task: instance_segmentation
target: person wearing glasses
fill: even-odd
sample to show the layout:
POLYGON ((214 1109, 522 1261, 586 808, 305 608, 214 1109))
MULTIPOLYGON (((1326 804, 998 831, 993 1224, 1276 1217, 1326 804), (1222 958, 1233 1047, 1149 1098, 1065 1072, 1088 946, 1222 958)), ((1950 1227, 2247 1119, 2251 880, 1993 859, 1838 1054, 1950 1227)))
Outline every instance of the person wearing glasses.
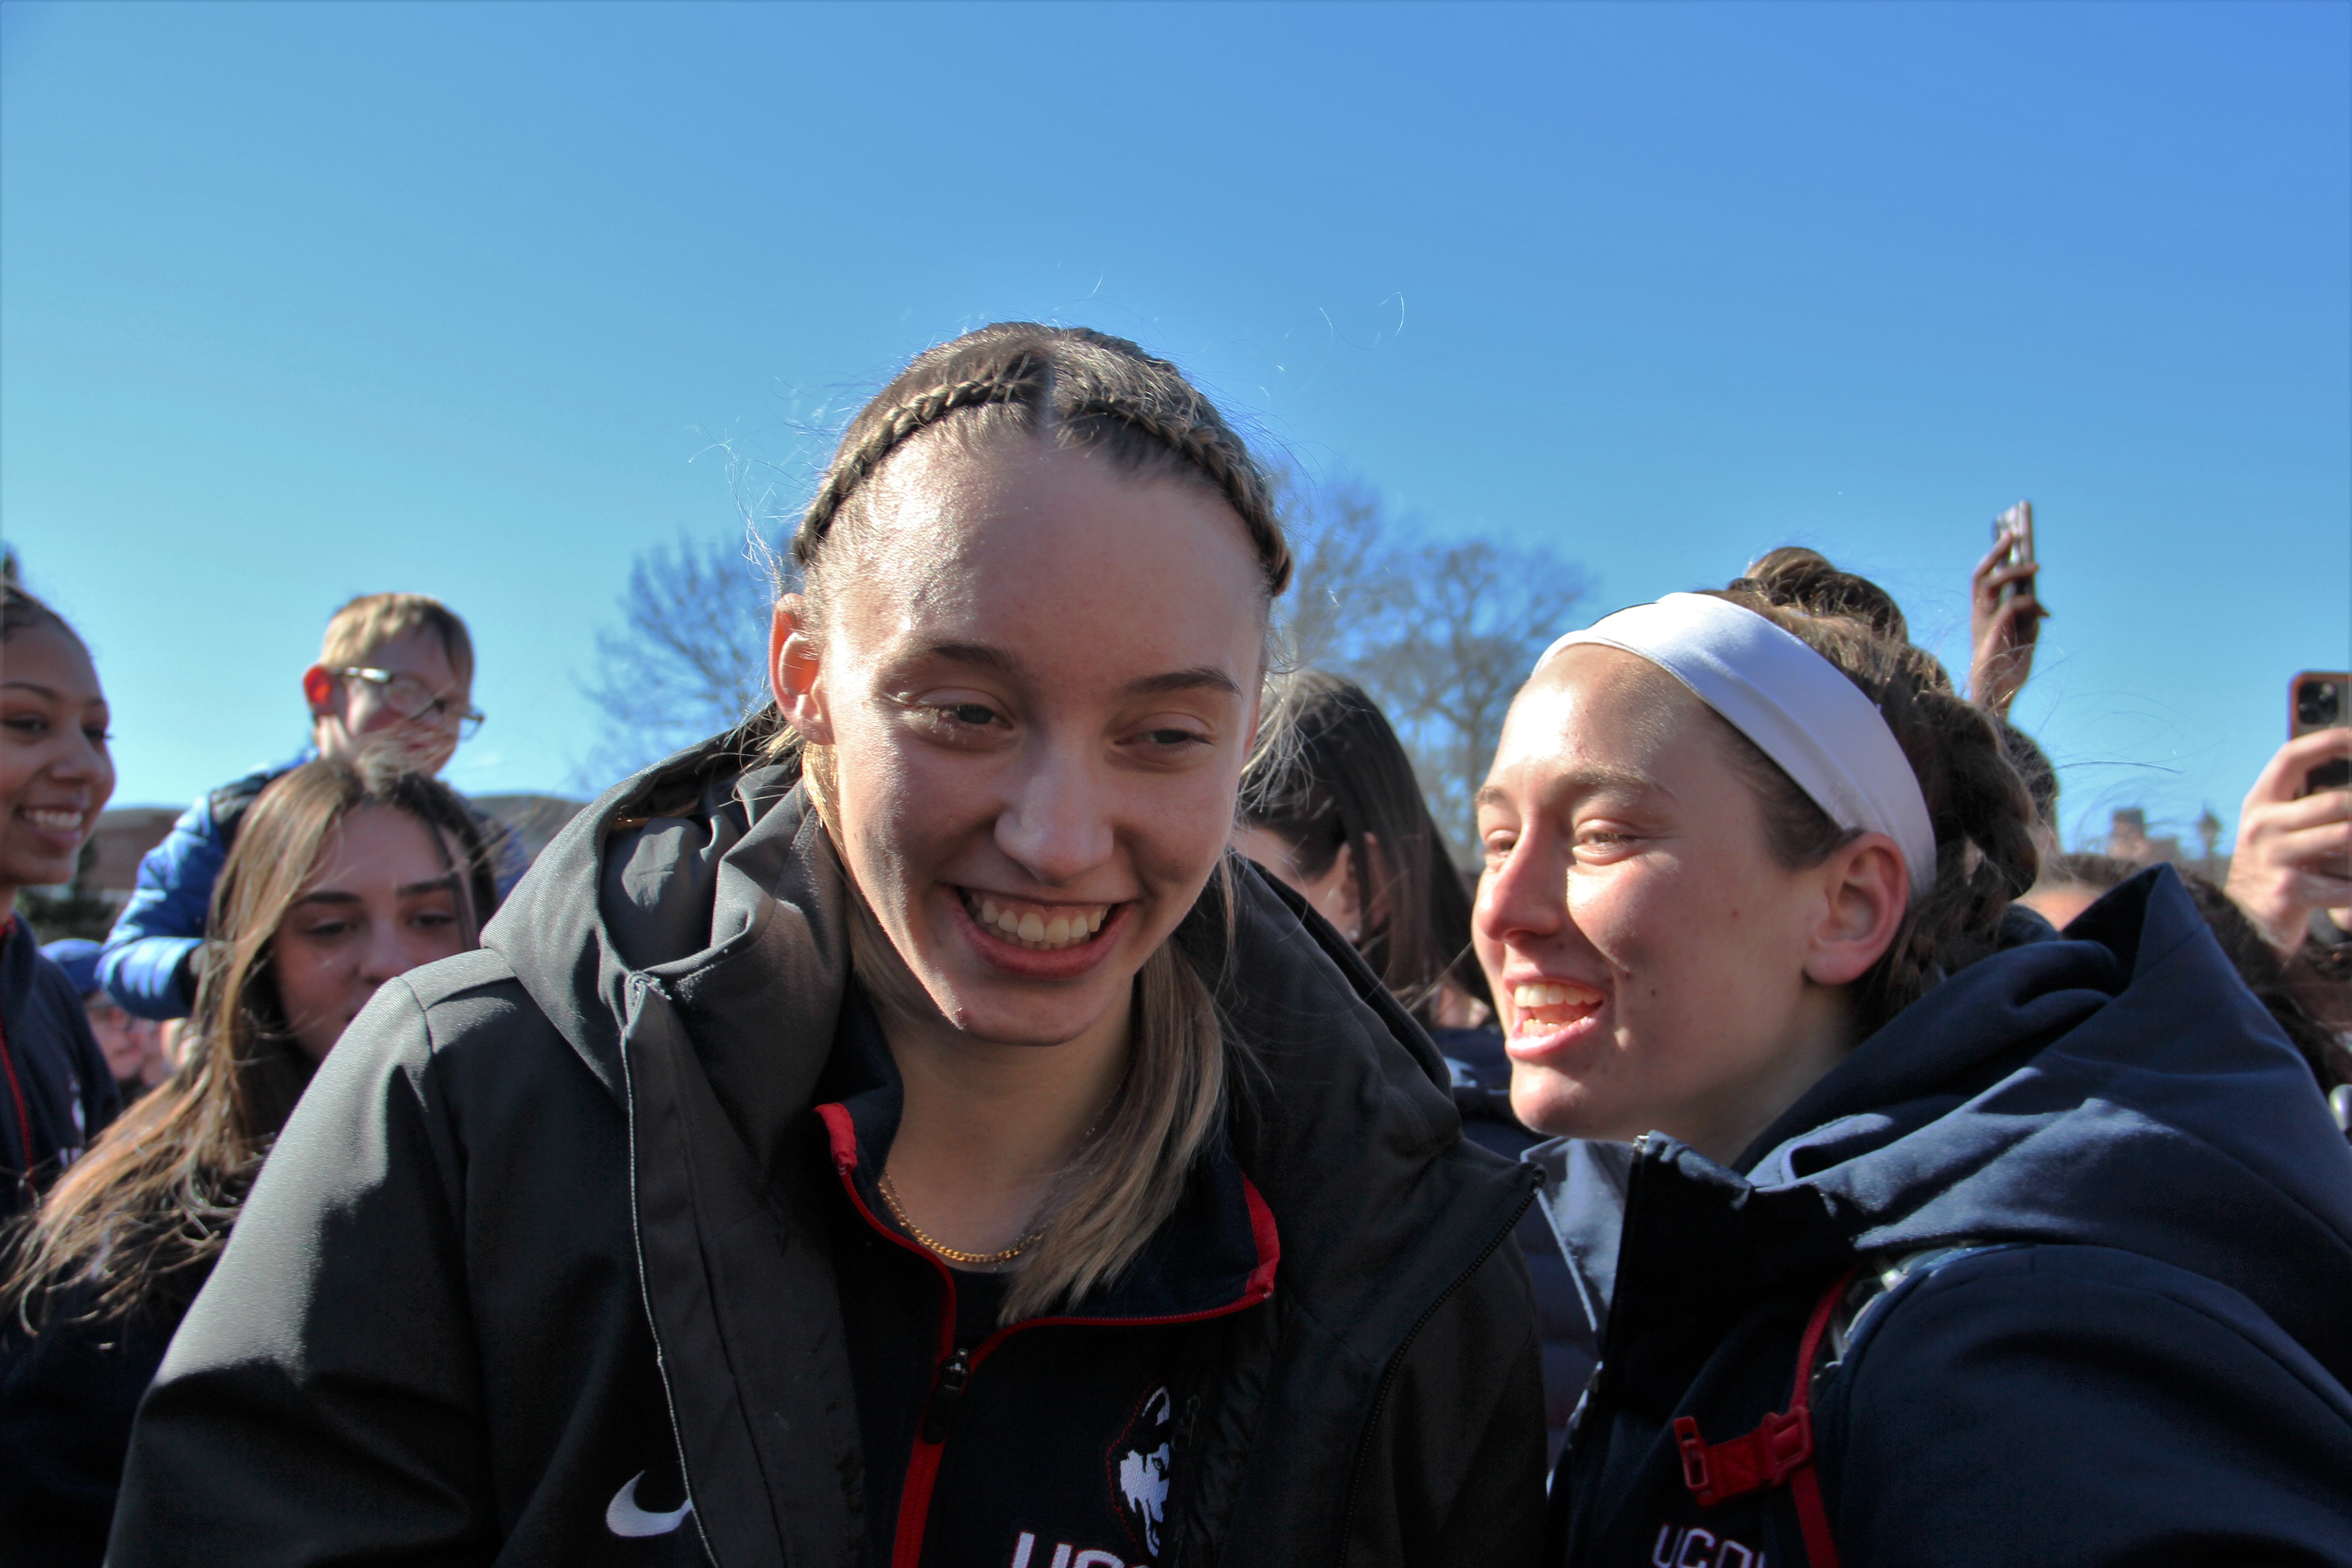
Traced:
MULTIPOLYGON (((165 1019, 187 1016, 201 976, 209 898, 246 810, 271 782, 313 758, 374 764, 429 777, 437 774, 485 719, 469 700, 475 657, 465 622, 438 600, 419 594, 383 593, 354 597, 329 620, 319 659, 300 678, 312 721, 311 741, 298 756, 217 788, 195 802, 141 865, 135 889, 106 942, 98 970, 103 986, 127 1011, 142 1018, 165 1019)), ((518 882, 530 862, 516 837, 477 812, 492 856, 500 899, 518 882)))

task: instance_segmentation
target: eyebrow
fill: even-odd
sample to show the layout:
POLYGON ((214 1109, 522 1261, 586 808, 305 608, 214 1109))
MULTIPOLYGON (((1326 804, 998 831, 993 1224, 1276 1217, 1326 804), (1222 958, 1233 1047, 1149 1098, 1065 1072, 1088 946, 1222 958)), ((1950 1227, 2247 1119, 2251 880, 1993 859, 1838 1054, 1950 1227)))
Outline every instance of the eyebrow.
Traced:
POLYGON ((60 694, 54 689, 39 683, 20 679, 0 682, 0 686, 25 689, 37 693, 52 700, 60 700, 60 694))
MULTIPOLYGON (((1581 795, 1612 789, 1631 793, 1647 793, 1673 797, 1673 792, 1654 779, 1630 770, 1594 766, 1571 769, 1550 781, 1547 794, 1581 795)), ((1473 796, 1473 807, 1508 805, 1507 794, 1494 784, 1482 786, 1473 796)))
POLYGON ((1236 696, 1242 695, 1241 689, 1228 674, 1213 667, 1200 666, 1185 669, 1139 679, 1128 684, 1124 690, 1130 695, 1150 695, 1188 690, 1213 689, 1236 696))
MULTIPOLYGON (((394 890, 395 898, 404 899, 446 890, 455 892, 458 882, 457 875, 453 872, 438 878, 401 886, 394 890)), ((313 903, 324 903, 339 905, 356 905, 364 901, 361 895, 338 889, 321 889, 303 895, 294 901, 297 906, 313 903)))
MULTIPOLYGON (((1197 667, 1138 679, 1125 685, 1124 695, 1139 696, 1202 689, 1218 690, 1236 696, 1243 695, 1241 689, 1230 675, 1211 666, 1197 667)), ((937 643, 918 649, 910 658, 940 658, 988 669, 1009 677, 1023 674, 1021 662, 1008 651, 989 645, 964 643, 937 643)))

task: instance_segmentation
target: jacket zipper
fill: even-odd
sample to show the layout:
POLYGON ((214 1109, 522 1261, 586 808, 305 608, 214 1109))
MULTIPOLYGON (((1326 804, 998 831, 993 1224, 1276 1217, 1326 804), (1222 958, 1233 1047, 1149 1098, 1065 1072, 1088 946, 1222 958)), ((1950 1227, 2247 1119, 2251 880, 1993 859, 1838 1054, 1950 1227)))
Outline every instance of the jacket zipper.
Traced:
MULTIPOLYGON (((688 1502, 696 1499, 693 1479, 671 1380, 671 1372, 655 1308, 637 1199, 639 1167, 637 1110, 633 1054, 629 1048, 629 1022, 643 1016, 642 1000, 625 1018, 621 1042, 624 1110, 626 1134, 632 1241, 638 1278, 639 1298, 655 1353, 656 1371, 663 1390, 663 1402, 688 1502)), ((655 978, 640 973, 629 977, 628 987, 671 1001, 668 992, 655 978)), ((688 1516, 703 1546, 706 1558, 714 1563, 718 1560, 700 1510, 693 1509, 688 1516)))
POLYGON ((1417 1319, 1382 1372, 1351 1468, 1339 1525, 1339 1556, 1334 1560, 1344 1564, 1347 1549, 1347 1532, 1352 1521, 1365 1460, 1365 1452, 1398 1373, 1421 1331, 1442 1307, 1445 1304, 1511 1236, 1537 1195, 1532 1187, 1525 1193, 1505 1226, 1486 1245, 1468 1266, 1432 1300, 1417 1319))
MULTIPOLYGON (((953 1326, 957 1313, 953 1278, 940 1262, 891 1230, 883 1234, 927 1259, 941 1277, 941 1358, 938 1363, 902 1485, 900 1508, 894 1531, 890 1568, 919 1568, 925 1542, 930 1500, 943 1456, 971 1379, 981 1363, 1017 1333, 1034 1328, 1055 1326, 1147 1327, 1182 1324, 1228 1315, 1265 1300, 1265 1295, 1246 1296, 1224 1306, 1202 1312, 1136 1319, 1093 1319, 1068 1317, 1037 1319, 1001 1328, 971 1348, 952 1345, 953 1326)), ((875 1219, 852 1187, 851 1195, 870 1224, 875 1219)))
MULTIPOLYGON (((1555 1479, 1568 1488, 1563 1500, 1568 1511, 1569 1562, 1580 1560, 1592 1528, 1590 1509, 1580 1507, 1572 1481, 1570 1457, 1576 1437, 1604 1400, 1615 1397, 1617 1378, 1610 1358, 1618 1320, 1613 1310, 1609 1313, 1610 1331, 1601 1336, 1595 1367, 1576 1412, 1568 1448, 1563 1450, 1560 1461, 1565 1468, 1555 1479)), ((1653 1134, 1645 1131, 1633 1141, 1635 1157, 1629 1169, 1623 1203, 1617 1279, 1623 1277, 1624 1233, 1630 1232, 1653 1134)))
MULTIPOLYGON (((1178 1325, 1225 1316, 1261 1303, 1273 1293, 1271 1279, 1229 1303, 1202 1311, 1148 1318, 1087 1318, 1070 1316, 1037 1319, 1001 1328, 968 1350, 952 1343, 957 1308, 953 1275, 937 1257, 879 1221, 856 1188, 852 1165, 845 1165, 836 1151, 835 1164, 851 1204, 866 1223, 887 1240, 923 1259, 939 1276, 941 1291, 940 1356, 901 1489, 901 1502, 893 1535, 890 1568, 919 1568, 925 1540, 929 1503, 947 1442, 977 1366, 1013 1335, 1028 1329, 1054 1326, 1150 1327, 1178 1325)), ((818 1108, 831 1132, 835 1105, 818 1108)))

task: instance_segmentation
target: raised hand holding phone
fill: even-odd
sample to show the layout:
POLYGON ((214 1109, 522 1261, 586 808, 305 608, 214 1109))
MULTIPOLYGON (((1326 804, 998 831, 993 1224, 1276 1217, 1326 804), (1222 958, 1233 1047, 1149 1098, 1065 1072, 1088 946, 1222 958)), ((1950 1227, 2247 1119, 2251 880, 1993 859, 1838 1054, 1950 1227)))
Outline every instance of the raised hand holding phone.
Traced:
POLYGON ((1994 546, 1978 564, 1971 576, 1971 660, 1969 691, 1973 703, 2003 719, 2030 673, 2041 620, 2050 614, 2037 598, 2032 507, 2029 500, 2020 500, 1993 521, 1994 546))
POLYGON ((2290 739, 2265 766, 2243 803, 2226 891, 2273 946, 2289 952, 2302 945, 2314 909, 2326 909, 2338 927, 2352 927, 2352 729, 2347 723, 2346 697, 2352 672, 2305 672, 2291 683, 2290 739))

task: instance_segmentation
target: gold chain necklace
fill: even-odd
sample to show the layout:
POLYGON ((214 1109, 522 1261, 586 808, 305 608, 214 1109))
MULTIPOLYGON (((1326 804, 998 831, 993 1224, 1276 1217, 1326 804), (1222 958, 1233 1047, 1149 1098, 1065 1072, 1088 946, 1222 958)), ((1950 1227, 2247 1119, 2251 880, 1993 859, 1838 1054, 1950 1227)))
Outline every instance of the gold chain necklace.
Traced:
POLYGON ((954 1248, 937 1240, 917 1226, 902 1205, 886 1169, 877 1178, 877 1188, 898 1226, 923 1247, 950 1263, 967 1266, 996 1266, 1014 1260, 1039 1239, 1043 1230, 1034 1230, 1017 1238, 1011 1247, 991 1253, 971 1253, 954 1248))
MULTIPOLYGON (((1011 1247, 991 1253, 971 1253, 945 1246, 917 1226, 900 1202, 886 1168, 877 1173, 877 1185, 896 1222, 913 1238, 929 1250, 949 1262, 968 1266, 991 1266, 1012 1262, 1042 1237, 1043 1226, 1018 1237, 1011 1247)), ((1110 1107, 1108 1101, 1078 1141, 1081 1152, 1090 1145, 1110 1107)))

